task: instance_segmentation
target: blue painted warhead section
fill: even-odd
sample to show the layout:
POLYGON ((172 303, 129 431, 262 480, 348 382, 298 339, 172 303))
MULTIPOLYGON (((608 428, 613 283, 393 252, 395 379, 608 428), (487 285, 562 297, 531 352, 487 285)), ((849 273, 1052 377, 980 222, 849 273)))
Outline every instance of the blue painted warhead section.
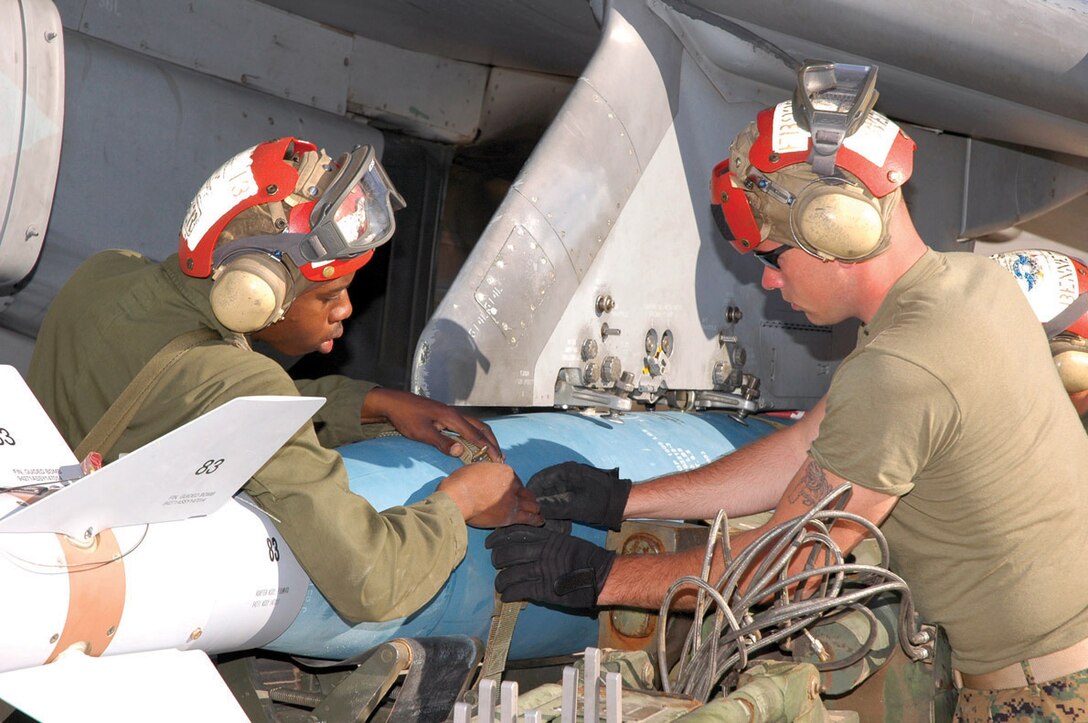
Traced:
MULTIPOLYGON (((703 465, 773 431, 773 426, 756 418, 743 425, 724 414, 665 412, 632 413, 613 419, 574 414, 546 412, 488 419, 511 465, 525 481, 542 468, 571 459, 603 468, 618 467, 621 475, 636 482, 703 465)), ((467 555, 432 601, 410 617, 384 622, 353 625, 343 620, 311 583, 303 609, 289 629, 268 647, 272 650, 309 657, 345 659, 393 638, 461 634, 486 639, 495 602, 493 583, 495 574, 483 542, 489 531, 469 528, 467 555)), ((353 491, 367 498, 378 510, 424 499, 460 462, 422 444, 392 436, 341 447, 353 491)), ((529 604, 517 622, 510 653, 511 660, 567 654, 597 643, 597 619, 529 604)), ((573 534, 603 545, 606 531, 576 524, 573 534)))

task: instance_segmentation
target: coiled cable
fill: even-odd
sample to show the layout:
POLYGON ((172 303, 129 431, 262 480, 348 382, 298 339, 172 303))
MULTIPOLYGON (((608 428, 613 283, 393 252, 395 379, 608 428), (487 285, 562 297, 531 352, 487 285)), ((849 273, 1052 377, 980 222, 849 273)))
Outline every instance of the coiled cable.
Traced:
POLYGON ((843 510, 853 487, 848 483, 831 491, 806 514, 768 529, 733 560, 729 544, 726 516, 722 510, 714 520, 706 546, 701 575, 680 577, 669 589, 661 606, 658 630, 658 663, 664 690, 706 702, 720 683, 733 673, 746 669, 753 654, 804 633, 814 624, 855 610, 863 615, 871 626, 868 638, 855 652, 838 660, 816 663, 818 670, 844 669, 868 655, 877 639, 878 621, 864 603, 881 593, 894 592, 900 595, 899 642, 912 660, 925 658, 928 635, 918 629, 910 592, 904 580, 888 570, 889 553, 887 541, 876 525, 864 517, 843 510), (694 587, 697 591, 694 620, 670 679, 667 662, 666 623, 675 596, 694 587), (875 540, 881 556, 876 566, 848 563, 829 532, 838 520, 845 520, 863 527, 875 540), (714 584, 710 583, 711 562, 719 545, 726 569, 714 584), (796 556, 807 548, 808 554, 803 571, 791 575, 788 571, 796 556), (742 592, 740 582, 746 579, 752 580, 742 592), (803 595, 805 589, 815 589, 811 594, 803 595))

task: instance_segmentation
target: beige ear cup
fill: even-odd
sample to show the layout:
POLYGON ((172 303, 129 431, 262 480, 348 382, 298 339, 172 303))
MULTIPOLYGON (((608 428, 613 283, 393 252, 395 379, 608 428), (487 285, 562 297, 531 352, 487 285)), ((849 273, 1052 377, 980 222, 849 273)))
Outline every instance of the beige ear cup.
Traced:
POLYGON ((800 196, 794 206, 794 220, 798 242, 809 246, 821 256, 846 261, 860 260, 873 254, 884 239, 884 223, 881 212, 876 203, 851 186, 820 183, 811 186, 800 196))
POLYGON ((216 317, 226 328, 239 333, 251 333, 266 327, 282 318, 289 303, 290 275, 286 267, 274 257, 260 253, 244 253, 227 260, 214 271, 210 297, 211 307, 216 317))
POLYGON ((799 247, 811 255, 830 261, 858 262, 871 258, 886 250, 890 242, 889 224, 894 210, 903 195, 899 188, 879 199, 873 197, 861 183, 852 177, 817 177, 806 164, 795 164, 770 173, 744 172, 751 174, 752 182, 746 193, 763 238, 799 247))
POLYGON ((1088 390, 1088 341, 1080 339, 1073 340, 1060 336, 1051 341, 1051 351, 1060 376, 1067 392, 1072 393, 1082 392, 1088 390))

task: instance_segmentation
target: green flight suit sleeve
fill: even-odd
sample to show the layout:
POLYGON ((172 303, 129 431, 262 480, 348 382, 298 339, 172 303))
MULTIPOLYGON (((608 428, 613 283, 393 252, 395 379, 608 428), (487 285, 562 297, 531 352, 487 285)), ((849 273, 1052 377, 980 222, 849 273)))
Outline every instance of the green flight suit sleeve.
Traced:
MULTIPOLYGON (((426 604, 439 590, 463 558, 467 544, 467 530, 459 509, 447 495, 439 491, 414 504, 377 511, 366 499, 349 491, 347 471, 339 454, 321 444, 312 424, 307 424, 245 484, 244 490, 269 514, 305 571, 339 614, 352 621, 380 621, 408 615, 426 604)), ((295 384, 278 365, 257 353, 211 347, 194 349, 184 365, 192 372, 190 379, 179 379, 167 388, 185 390, 186 398, 174 402, 208 410, 236 397, 255 394, 298 395, 295 384)), ((333 414, 326 411, 325 418, 347 415, 352 405, 357 427, 362 386, 356 386, 353 400, 330 396, 333 414)), ((333 381, 306 389, 333 392, 340 383, 333 381)))
POLYGON ((377 512, 367 500, 349 491, 346 469, 338 453, 323 448, 308 424, 244 487, 271 516, 303 568, 336 610, 351 621, 380 621, 405 616, 419 609, 437 593, 455 566, 463 559, 467 543, 467 530, 458 508, 447 495, 439 491, 419 502, 377 512))
MULTIPOLYGON (((320 591, 344 617, 357 621, 377 621, 410 614, 432 599, 464 556, 468 533, 458 508, 445 493, 436 493, 419 502, 378 512, 366 499, 350 492, 345 464, 333 447, 368 436, 359 421, 363 398, 373 385, 340 377, 327 377, 298 385, 270 358, 227 342, 204 344, 188 351, 155 385, 109 456, 111 462, 122 452, 133 451, 232 399, 246 395, 325 396, 329 401, 315 417, 322 438, 308 422, 244 487, 273 518, 284 540, 320 591)), ((174 258, 158 266, 130 253, 105 252, 82 265, 53 303, 36 348, 30 383, 72 447, 78 443, 148 360, 172 338, 191 329, 215 324, 207 300, 207 280, 185 277, 174 258)), ((244 441, 245 429, 224 429, 223 433, 244 441)))
POLYGON ((324 447, 333 448, 352 443, 374 436, 366 431, 370 425, 362 425, 360 421, 362 407, 366 394, 378 385, 371 382, 356 380, 340 375, 329 375, 313 380, 296 380, 295 385, 300 395, 325 397, 327 401, 313 418, 314 424, 319 440, 324 447))

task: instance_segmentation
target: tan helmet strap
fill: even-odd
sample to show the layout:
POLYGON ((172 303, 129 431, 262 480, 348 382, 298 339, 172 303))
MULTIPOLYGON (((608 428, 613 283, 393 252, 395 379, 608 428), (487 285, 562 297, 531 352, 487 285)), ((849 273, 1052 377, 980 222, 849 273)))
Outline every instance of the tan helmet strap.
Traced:
POLYGON ((299 176, 294 192, 287 202, 291 205, 318 198, 336 175, 329 172, 328 168, 333 160, 323 151, 304 153, 298 170, 299 176), (309 189, 316 189, 316 193, 310 193, 309 189))
POLYGON ((275 229, 280 230, 285 229, 288 223, 287 214, 284 208, 284 203, 268 203, 265 207, 274 225, 275 229))

